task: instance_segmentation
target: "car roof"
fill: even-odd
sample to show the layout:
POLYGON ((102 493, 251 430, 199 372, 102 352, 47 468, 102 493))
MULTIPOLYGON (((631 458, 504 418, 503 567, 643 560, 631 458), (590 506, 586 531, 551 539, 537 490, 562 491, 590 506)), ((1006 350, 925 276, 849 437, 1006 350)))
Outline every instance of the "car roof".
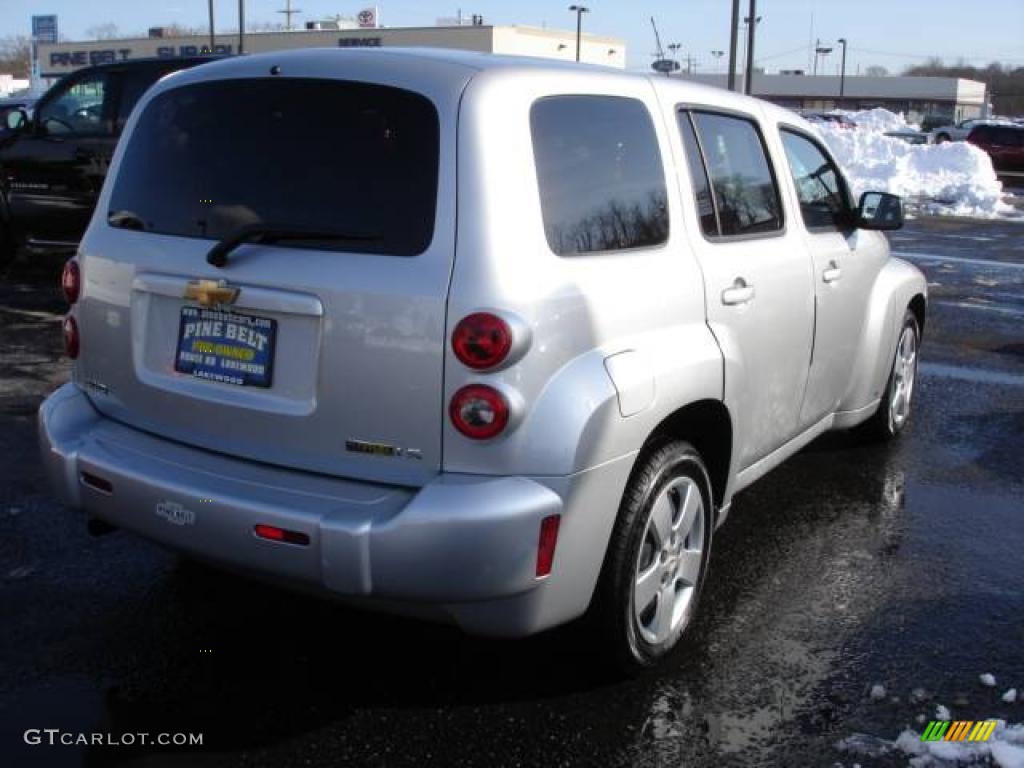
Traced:
MULTIPOLYGON (((190 72, 186 79, 179 79, 187 73, 175 74, 175 81, 182 84, 208 78, 230 77, 243 71, 252 71, 252 63, 285 64, 290 61, 302 62, 357 61, 367 62, 371 60, 394 63, 406 61, 411 65, 418 61, 448 65, 454 70, 470 70, 478 74, 513 74, 517 72, 559 75, 568 74, 591 76, 597 79, 622 79, 645 80, 660 88, 670 83, 674 94, 682 94, 682 100, 701 104, 725 106, 753 111, 770 109, 774 106, 765 101, 713 86, 699 83, 680 77, 667 77, 659 73, 632 72, 605 66, 544 58, 436 48, 401 47, 359 48, 305 48, 226 57, 190 72)), ((776 111, 802 122, 798 114, 777 107, 776 111)))
POLYGON ((82 67, 66 74, 62 77, 70 75, 76 75, 86 72, 113 70, 138 67, 142 68, 151 66, 166 65, 194 66, 203 63, 210 62, 228 57, 218 54, 203 55, 180 57, 150 57, 127 59, 115 62, 110 62, 82 67))

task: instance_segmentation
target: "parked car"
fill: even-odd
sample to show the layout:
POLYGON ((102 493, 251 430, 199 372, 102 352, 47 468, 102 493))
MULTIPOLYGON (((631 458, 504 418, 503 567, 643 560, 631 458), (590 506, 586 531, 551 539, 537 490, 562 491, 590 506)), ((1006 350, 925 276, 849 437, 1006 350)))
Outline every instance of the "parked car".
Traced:
POLYGON ((982 125, 974 127, 968 136, 967 141, 981 148, 990 156, 993 166, 997 173, 1024 173, 1024 125, 1003 124, 1005 125, 982 125))
POLYGON ((889 137, 898 139, 912 145, 921 145, 930 143, 928 134, 908 129, 900 130, 886 131, 884 135, 889 137))
POLYGON ((765 102, 680 80, 526 59, 444 51, 327 49, 270 53, 222 61, 177 74, 153 87, 134 112, 78 254, 64 269, 66 353, 74 360, 72 380, 46 399, 38 417, 44 461, 55 490, 95 524, 129 529, 191 556, 389 610, 450 620, 472 633, 523 637, 591 613, 595 642, 625 666, 650 665, 675 646, 693 620, 715 534, 736 494, 825 431, 862 425, 875 436, 893 439, 908 425, 926 305, 926 282, 918 269, 891 256, 883 233, 903 223, 900 198, 870 191, 855 205, 837 163, 804 119, 765 102))
POLYGON ((168 73, 209 61, 210 57, 134 60, 83 68, 63 78, 41 97, 31 113, 25 104, 8 111, 4 118, 7 131, 0 134, 0 264, 10 259, 19 247, 26 245, 37 251, 72 252, 86 228, 123 126, 136 102, 149 86, 168 73))
POLYGON ((1008 120, 1001 118, 974 118, 965 120, 952 125, 941 126, 931 131, 932 143, 940 143, 965 140, 970 133, 975 127, 983 125, 997 125, 1010 124, 1008 120))
POLYGON ((826 123, 847 129, 851 129, 856 127, 856 123, 852 121, 844 115, 837 113, 815 112, 805 112, 803 115, 805 119, 812 123, 826 123))

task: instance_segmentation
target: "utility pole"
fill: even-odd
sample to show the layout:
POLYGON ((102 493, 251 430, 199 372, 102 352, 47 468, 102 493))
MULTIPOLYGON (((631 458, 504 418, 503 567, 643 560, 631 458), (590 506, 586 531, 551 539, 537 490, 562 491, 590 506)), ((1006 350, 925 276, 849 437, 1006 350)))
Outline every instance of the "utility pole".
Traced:
POLYGON ((237 51, 240 55, 244 53, 245 14, 244 5, 245 0, 239 0, 238 6, 239 24, 238 51, 237 51))
POLYGON ((286 19, 286 31, 291 31, 292 27, 292 16, 301 13, 301 9, 293 9, 291 5, 291 0, 286 0, 286 8, 277 11, 277 12, 285 15, 286 19))
POLYGON ((581 54, 581 42, 582 14, 590 11, 590 9, 581 5, 572 5, 568 7, 570 11, 576 12, 577 16, 576 45, 576 61, 579 63, 581 54))
POLYGON ((756 0, 749 0, 749 18, 747 44, 747 53, 746 72, 744 86, 744 92, 749 96, 752 92, 753 68, 754 64, 755 44, 755 32, 757 25, 756 4, 756 0))
POLYGON ((214 50, 215 40, 214 4, 213 0, 208 0, 209 30, 209 43, 210 53, 212 54, 214 50))
POLYGON ((846 56, 847 42, 845 38, 841 38, 836 41, 842 45, 842 58, 840 79, 839 102, 840 109, 842 107, 844 99, 845 89, 846 56))
POLYGON ((740 14, 739 9, 740 0, 732 0, 732 8, 730 34, 729 60, 728 83, 728 90, 732 91, 736 90, 735 78, 737 38, 740 14))

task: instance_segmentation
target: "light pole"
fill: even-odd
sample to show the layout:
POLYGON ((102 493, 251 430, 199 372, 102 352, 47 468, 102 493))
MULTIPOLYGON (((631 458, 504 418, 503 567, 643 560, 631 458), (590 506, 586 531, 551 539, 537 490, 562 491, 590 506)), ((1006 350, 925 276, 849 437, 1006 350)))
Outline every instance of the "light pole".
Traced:
POLYGON ((589 12, 591 10, 583 5, 573 5, 569 6, 569 10, 577 14, 576 48, 576 61, 580 62, 581 44, 581 36, 582 14, 589 12))
POLYGON ((244 43, 245 21, 244 0, 239 0, 238 4, 239 26, 238 49, 238 54, 240 55, 244 53, 244 43))
POLYGON ((724 55, 724 51, 720 50, 713 50, 709 51, 715 60, 716 64, 716 72, 720 66, 720 61, 723 55, 724 55))
POLYGON ((844 100, 845 84, 846 56, 847 42, 845 38, 840 38, 837 42, 842 45, 841 73, 840 77, 839 104, 841 109, 844 100))
MULTIPOLYGON (((750 23, 750 17, 744 17, 743 22, 743 44, 741 60, 744 64, 744 68, 746 66, 748 45, 748 36, 749 34, 748 27, 750 23)), ((756 19, 756 23, 760 22, 762 17, 758 16, 756 19)))
POLYGON ((208 4, 209 26, 209 43, 210 53, 212 54, 214 50, 215 40, 214 4, 213 0, 209 0, 208 4))
POLYGON ((815 57, 813 74, 817 76, 819 57, 823 57, 826 56, 832 52, 833 48, 820 45, 820 40, 819 38, 815 50, 815 57))

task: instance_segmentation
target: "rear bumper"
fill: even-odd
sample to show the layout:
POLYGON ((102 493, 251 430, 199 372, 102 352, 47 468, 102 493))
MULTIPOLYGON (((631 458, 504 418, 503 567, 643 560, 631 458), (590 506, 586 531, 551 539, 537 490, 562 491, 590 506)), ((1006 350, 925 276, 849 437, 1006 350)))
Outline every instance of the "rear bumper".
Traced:
POLYGON ((589 522, 578 546, 562 546, 572 527, 564 517, 572 497, 587 507, 603 496, 608 507, 606 494, 624 480, 632 461, 613 463, 576 477, 553 480, 444 474, 422 488, 413 489, 337 479, 243 461, 189 447, 135 430, 101 416, 75 384, 66 384, 47 399, 39 411, 39 433, 44 463, 53 487, 67 505, 191 555, 272 578, 414 614, 447 616, 474 633, 510 636, 525 635, 574 618, 586 609, 600 565, 610 525, 606 513, 589 522), (545 580, 534 576, 541 520, 555 514, 564 515, 554 572, 545 580), (258 523, 307 534, 308 546, 273 542, 254 535, 258 523))

